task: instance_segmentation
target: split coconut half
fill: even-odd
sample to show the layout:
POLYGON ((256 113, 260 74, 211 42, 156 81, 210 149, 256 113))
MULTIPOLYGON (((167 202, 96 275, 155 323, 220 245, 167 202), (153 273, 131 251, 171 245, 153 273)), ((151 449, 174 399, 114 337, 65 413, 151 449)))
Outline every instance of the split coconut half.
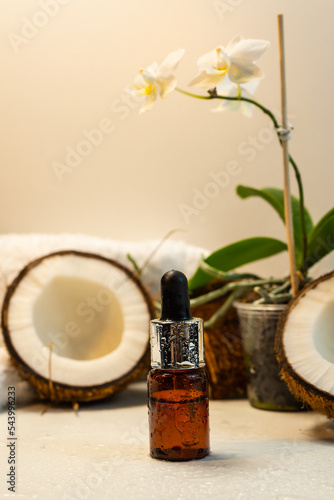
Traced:
POLYGON ((103 398, 119 390, 139 376, 147 363, 149 351, 149 322, 154 317, 153 308, 149 297, 139 280, 126 268, 115 261, 93 254, 74 251, 60 251, 35 260, 24 268, 8 289, 4 301, 2 313, 2 328, 7 347, 20 372, 37 390, 39 397, 57 401, 86 401, 103 398))
POLYGON ((281 370, 282 376, 297 398, 309 404, 313 409, 326 415, 330 418, 334 418, 334 272, 323 276, 311 283, 294 298, 281 316, 276 338, 276 351, 281 370))

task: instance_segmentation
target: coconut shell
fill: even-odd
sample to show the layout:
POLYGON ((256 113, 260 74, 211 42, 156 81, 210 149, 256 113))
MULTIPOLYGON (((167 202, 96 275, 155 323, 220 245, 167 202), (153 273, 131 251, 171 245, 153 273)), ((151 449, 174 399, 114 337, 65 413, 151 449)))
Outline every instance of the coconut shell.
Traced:
MULTIPOLYGON (((227 399, 245 397, 246 386, 247 384, 243 343, 240 335, 239 322, 235 308, 231 307, 224 315, 220 317, 212 327, 206 328, 204 332, 205 354, 206 363, 209 382, 209 394, 212 399, 227 399)), ((222 305, 227 298, 223 297, 199 306, 191 308, 193 316, 208 320, 222 305)), ((196 291, 196 295, 207 293, 222 286, 222 281, 216 281, 196 291)))
POLYGON ((284 347, 284 338, 287 322, 291 311, 297 307, 301 299, 311 290, 315 288, 324 281, 334 278, 334 272, 325 275, 307 285, 289 304, 282 314, 279 321, 275 340, 275 347, 277 359, 280 366, 282 377, 291 391, 297 399, 306 403, 316 411, 326 415, 327 417, 334 418, 334 395, 324 391, 311 384, 298 374, 291 365, 287 357, 284 347))
POLYGON ((141 292, 149 313, 151 320, 155 317, 153 304, 150 296, 141 282, 130 270, 114 260, 95 254, 70 250, 51 253, 31 262, 22 270, 8 288, 4 300, 2 310, 2 331, 6 345, 13 363, 22 377, 30 383, 35 390, 39 398, 43 400, 48 400, 52 402, 72 402, 72 403, 97 400, 107 397, 121 390, 130 383, 138 379, 148 364, 149 356, 149 339, 144 353, 131 370, 119 379, 113 380, 97 386, 77 386, 73 387, 69 385, 58 383, 51 379, 47 379, 33 371, 17 352, 11 341, 8 325, 8 306, 17 286, 25 275, 34 267, 40 264, 42 260, 55 256, 64 255, 72 255, 101 260, 122 270, 129 279, 133 280, 141 292))

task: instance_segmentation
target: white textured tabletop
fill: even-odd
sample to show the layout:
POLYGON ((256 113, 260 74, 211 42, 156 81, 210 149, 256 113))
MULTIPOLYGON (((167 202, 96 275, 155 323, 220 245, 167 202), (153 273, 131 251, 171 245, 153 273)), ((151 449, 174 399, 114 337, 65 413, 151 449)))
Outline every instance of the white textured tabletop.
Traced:
POLYGON ((53 408, 41 415, 44 406, 39 403, 17 409, 16 474, 16 493, 8 492, 6 483, 8 470, 7 412, 0 415, 1 452, 0 461, 0 498, 43 499, 125 499, 129 500, 198 499, 334 499, 334 464, 333 460, 334 424, 322 416, 312 412, 292 413, 270 412, 253 409, 246 400, 230 401, 210 401, 211 455, 204 460, 185 462, 165 462, 150 458, 148 451, 148 432, 145 382, 139 382, 106 402, 81 406, 77 413, 67 407, 53 408))

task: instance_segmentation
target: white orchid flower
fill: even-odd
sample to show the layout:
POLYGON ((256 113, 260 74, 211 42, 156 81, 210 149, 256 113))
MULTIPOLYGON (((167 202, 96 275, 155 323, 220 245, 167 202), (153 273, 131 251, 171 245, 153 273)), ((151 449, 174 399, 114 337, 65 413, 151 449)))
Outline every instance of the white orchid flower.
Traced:
POLYGON ((260 68, 256 65, 255 61, 261 57, 265 50, 269 47, 270 43, 264 40, 246 39, 238 35, 229 42, 226 48, 220 46, 199 58, 198 63, 200 74, 191 81, 189 85, 208 89, 216 87, 222 82, 227 74, 232 82, 239 84, 244 84, 254 80, 260 79, 264 76, 260 68))
POLYGON ((145 69, 140 71, 139 75, 136 76, 133 86, 127 89, 130 94, 138 96, 145 96, 143 104, 140 110, 140 113, 150 110, 158 97, 165 98, 169 93, 175 89, 177 82, 173 74, 173 72, 178 65, 184 53, 184 49, 178 49, 167 56, 159 67, 157 63, 154 63, 145 69))
MULTIPOLYGON (((223 82, 217 86, 217 91, 218 95, 232 97, 247 97, 251 98, 255 92, 260 82, 259 80, 254 80, 250 82, 240 85, 232 82, 227 75, 223 82)), ((219 112, 227 110, 240 110, 244 115, 248 117, 252 117, 254 109, 254 105, 245 101, 239 100, 220 100, 218 107, 213 109, 214 112, 219 112)))

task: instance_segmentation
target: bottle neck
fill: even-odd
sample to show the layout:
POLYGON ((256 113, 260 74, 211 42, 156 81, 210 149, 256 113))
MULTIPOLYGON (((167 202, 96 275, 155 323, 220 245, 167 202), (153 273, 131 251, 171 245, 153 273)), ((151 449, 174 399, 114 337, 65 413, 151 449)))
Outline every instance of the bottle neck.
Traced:
POLYGON ((151 321, 151 328, 150 332, 151 338, 151 364, 152 368, 158 368, 168 370, 188 370, 205 366, 204 353, 203 326, 203 320, 196 318, 183 321, 155 320, 151 321))

